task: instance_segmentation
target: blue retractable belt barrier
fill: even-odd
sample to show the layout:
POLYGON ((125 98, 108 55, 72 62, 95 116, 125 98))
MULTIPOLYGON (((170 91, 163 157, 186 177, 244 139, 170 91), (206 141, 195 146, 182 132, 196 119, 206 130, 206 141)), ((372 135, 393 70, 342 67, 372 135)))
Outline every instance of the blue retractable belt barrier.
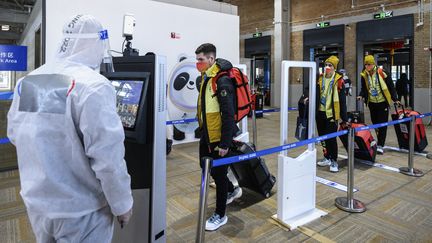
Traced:
POLYGON ((419 115, 415 116, 418 118, 423 118, 428 116, 432 116, 432 112, 428 113, 426 113, 419 115))
POLYGON ((178 120, 166 121, 166 125, 182 124, 187 123, 197 122, 198 121, 197 118, 189 118, 191 119, 178 120))
MULTIPOLYGON (((167 121, 166 124, 167 125, 181 124, 195 122, 199 121, 195 118, 189 118, 191 119, 177 120, 167 121)), ((260 110, 256 110, 256 114, 267 113, 278 112, 281 110, 277 108, 275 109, 270 109, 260 110)), ((289 111, 297 110, 297 108, 293 107, 288 108, 289 111)))
POLYGON ((284 145, 259 151, 257 151, 254 153, 247 154, 220 159, 214 160, 213 163, 213 167, 230 164, 262 156, 279 152, 285 150, 293 149, 299 147, 309 144, 325 140, 343 135, 348 133, 347 129, 342 131, 336 132, 328 134, 318 137, 305 140, 284 145))
MULTIPOLYGON (((255 113, 258 114, 265 113, 280 112, 280 109, 278 108, 274 108, 276 109, 270 109, 258 110, 257 109, 255 113)), ((288 111, 292 111, 299 110, 295 107, 290 107, 289 106, 288 111)))
POLYGON ((7 138, 0 138, 0 144, 6 144, 10 142, 11 141, 7 138))
MULTIPOLYGON (((309 144, 326 140, 332 138, 347 134, 349 130, 344 130, 338 132, 332 133, 318 137, 305 140, 276 147, 263 150, 248 154, 219 159, 213 161, 213 167, 230 164, 262 156, 282 151, 291 149, 309 144)), ((411 121, 411 118, 405 118, 400 120, 387 122, 373 125, 356 128, 355 131, 361 131, 379 128, 381 127, 393 125, 411 121)), ((423 118, 427 116, 432 116, 432 112, 416 116, 418 118, 423 118)))
POLYGON ((12 100, 13 96, 13 92, 0 92, 0 100, 12 100))
POLYGON ((355 131, 361 131, 375 129, 382 127, 398 124, 407 122, 411 121, 411 118, 404 118, 399 120, 387 122, 366 126, 355 128, 355 131))

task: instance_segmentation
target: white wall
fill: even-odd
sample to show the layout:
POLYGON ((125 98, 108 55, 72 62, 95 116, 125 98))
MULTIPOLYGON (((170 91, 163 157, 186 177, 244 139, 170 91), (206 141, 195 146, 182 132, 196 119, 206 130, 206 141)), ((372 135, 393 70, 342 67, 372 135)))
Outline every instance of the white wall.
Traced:
MULTIPOLYGON (((111 49, 121 51, 123 40, 122 34, 123 14, 128 13, 135 14, 136 24, 132 42, 133 47, 139 49, 141 55, 150 52, 167 57, 168 82, 168 120, 176 120, 196 117, 196 101, 198 97, 198 90, 192 91, 183 88, 180 95, 177 91, 171 93, 171 84, 180 71, 189 73, 191 82, 194 82, 199 75, 195 67, 195 50, 200 44, 208 42, 213 43, 217 48, 217 56, 229 60, 234 64, 239 64, 239 17, 235 15, 217 12, 148 0, 138 0, 110 1, 110 5, 103 0, 76 0, 72 2, 68 0, 46 0, 46 60, 50 61, 54 56, 61 38, 63 25, 75 14, 90 14, 96 17, 108 31, 111 49), (179 64, 180 57, 190 57, 185 61, 179 64), (170 38, 173 32, 180 36, 179 38, 170 38)), ((182 125, 175 125, 178 129, 186 133, 186 139, 178 141, 185 142, 194 140, 194 133, 197 123, 182 125)), ((168 134, 172 134, 170 125, 168 134)))
POLYGON ((238 15, 238 8, 237 6, 226 3, 213 1, 214 0, 152 0, 155 1, 162 2, 179 5, 189 7, 206 10, 217 12, 225 13, 227 14, 238 15))
POLYGON ((46 0, 46 60, 49 61, 54 55, 61 37, 61 30, 63 25, 70 16, 81 13, 87 13, 93 15, 102 22, 109 32, 111 48, 120 51, 123 42, 122 33, 123 13, 134 13, 136 18, 136 25, 133 43, 134 47, 139 49, 141 54, 151 51, 168 57, 168 70, 177 60, 177 54, 184 53, 194 55, 194 51, 199 44, 206 42, 214 43, 218 48, 218 56, 226 58, 235 63, 239 63, 239 17, 237 16, 158 2, 145 0, 111 1, 110 5, 103 0, 88 1, 84 0, 76 0, 72 2, 68 0, 46 0), (180 33, 181 39, 170 39, 170 32, 180 33))

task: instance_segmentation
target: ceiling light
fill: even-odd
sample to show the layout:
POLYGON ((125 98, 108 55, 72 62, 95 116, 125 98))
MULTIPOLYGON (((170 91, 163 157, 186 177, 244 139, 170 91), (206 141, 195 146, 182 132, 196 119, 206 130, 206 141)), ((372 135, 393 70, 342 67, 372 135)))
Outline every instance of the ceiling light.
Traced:
POLYGON ((8 25, 2 25, 1 28, 2 31, 9 31, 10 30, 10 26, 8 25))

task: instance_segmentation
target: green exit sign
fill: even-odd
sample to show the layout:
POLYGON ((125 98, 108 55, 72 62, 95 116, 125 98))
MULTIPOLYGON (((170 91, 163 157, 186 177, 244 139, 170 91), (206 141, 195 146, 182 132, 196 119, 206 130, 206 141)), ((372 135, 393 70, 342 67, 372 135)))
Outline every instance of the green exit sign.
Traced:
POLYGON ((374 15, 374 19, 381 19, 393 17, 393 11, 386 11, 382 12, 379 13, 375 14, 374 15))
POLYGON ((318 28, 322 28, 329 27, 330 26, 330 22, 319 22, 321 23, 317 23, 316 26, 318 28))
POLYGON ((258 33, 254 33, 253 36, 254 38, 261 37, 262 37, 262 32, 256 32, 258 33))

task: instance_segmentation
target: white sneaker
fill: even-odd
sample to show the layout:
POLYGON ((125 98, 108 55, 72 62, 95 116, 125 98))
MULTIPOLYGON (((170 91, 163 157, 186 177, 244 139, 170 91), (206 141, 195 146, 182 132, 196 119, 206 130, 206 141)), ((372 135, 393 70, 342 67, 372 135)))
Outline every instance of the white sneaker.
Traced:
POLYGON ((225 215, 223 218, 219 218, 221 217, 217 214, 215 212, 206 222, 205 230, 209 231, 213 231, 218 229, 220 227, 226 224, 228 219, 229 218, 225 215))
POLYGON ((377 146, 377 153, 382 155, 383 153, 384 155, 384 150, 382 146, 377 146))
POLYGON ((325 158, 321 160, 322 161, 317 162, 317 165, 321 167, 323 167, 331 165, 331 161, 329 159, 325 158))
POLYGON ((339 171, 338 168, 338 163, 336 161, 332 160, 331 161, 330 168, 330 172, 334 172, 335 173, 339 171))
POLYGON ((231 203, 234 200, 241 197, 242 195, 242 189, 240 187, 236 187, 232 193, 228 192, 227 203, 226 203, 227 205, 231 203))

